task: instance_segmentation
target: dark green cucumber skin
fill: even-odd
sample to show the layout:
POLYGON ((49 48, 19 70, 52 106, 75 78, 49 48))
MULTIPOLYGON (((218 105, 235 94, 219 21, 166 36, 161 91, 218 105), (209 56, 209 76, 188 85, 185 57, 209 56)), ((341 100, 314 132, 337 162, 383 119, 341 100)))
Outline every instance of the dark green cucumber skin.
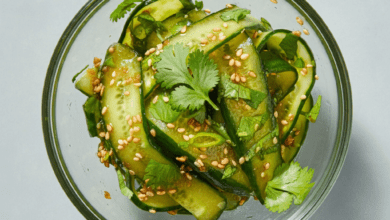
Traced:
POLYGON ((156 133, 156 137, 155 139, 157 144, 163 149, 163 153, 169 158, 174 161, 176 157, 187 156, 188 158, 185 164, 189 166, 198 173, 201 177, 209 182, 213 185, 218 187, 225 191, 239 195, 249 195, 250 191, 247 187, 243 185, 229 179, 222 179, 222 173, 216 170, 212 167, 208 167, 207 172, 201 172, 198 167, 194 163, 196 158, 178 146, 178 145, 175 141, 162 131, 152 122, 148 120, 149 125, 151 129, 155 129, 156 133))
MULTIPOLYGON (((283 134, 280 138, 281 142, 284 143, 296 123, 298 119, 299 114, 301 111, 303 107, 305 102, 301 102, 298 109, 292 122, 290 122, 291 125, 289 130, 283 134)), ((303 94, 307 96, 305 97, 309 97, 313 88, 315 83, 315 79, 314 77, 316 74, 316 65, 313 66, 312 82, 309 88, 307 89, 305 94, 303 94)), ((314 56, 310 48, 307 44, 306 41, 301 38, 299 38, 299 42, 305 47, 310 56, 312 60, 314 60, 314 56)), ((292 33, 291 31, 283 29, 279 29, 274 31, 274 34, 279 33, 284 33, 289 34, 287 33, 292 33)), ((278 105, 274 108, 277 109, 278 105)))

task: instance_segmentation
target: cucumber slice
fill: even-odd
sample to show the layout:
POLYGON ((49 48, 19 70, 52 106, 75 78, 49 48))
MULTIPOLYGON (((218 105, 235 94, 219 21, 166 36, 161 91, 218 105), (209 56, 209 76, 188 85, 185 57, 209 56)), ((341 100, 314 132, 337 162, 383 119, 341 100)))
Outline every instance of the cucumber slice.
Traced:
MULTIPOLYGON (((285 144, 281 146, 281 154, 283 159, 285 163, 289 163, 295 158, 302 146, 306 137, 308 130, 309 125, 309 121, 304 115, 300 114, 298 119, 294 127, 287 138, 284 143, 285 144)), ((312 109, 313 105, 313 99, 311 95, 306 101, 302 109, 303 112, 308 112, 312 109)))
POLYGON ((77 89, 87 96, 92 96, 95 94, 94 89, 94 83, 97 78, 98 68, 87 68, 82 74, 76 81, 75 84, 76 89, 77 89))
MULTIPOLYGON (((282 159, 280 155, 280 143, 273 144, 273 139, 278 140, 275 130, 277 131, 277 125, 274 117, 272 113, 273 109, 273 105, 269 93, 265 75, 262 71, 259 56, 250 38, 244 33, 231 40, 228 44, 231 52, 227 54, 241 62, 241 67, 227 65, 230 62, 222 57, 227 53, 221 49, 217 51, 214 56, 210 56, 219 64, 218 66, 221 77, 226 77, 230 80, 233 73, 246 78, 245 83, 240 80, 239 85, 261 93, 265 94, 264 100, 255 108, 250 107, 243 99, 222 97, 222 95, 228 91, 224 90, 223 81, 219 84, 219 89, 221 101, 221 111, 226 124, 227 131, 233 142, 237 145, 234 149, 241 162, 245 157, 245 161, 242 166, 250 181, 256 195, 263 204, 265 196, 265 189, 267 182, 273 178, 273 173, 275 168, 282 163, 282 159), (253 137, 248 140, 240 139, 238 131, 244 117, 251 119, 260 118, 257 122, 258 126, 257 132, 255 126, 247 128, 253 132, 253 137), (244 53, 249 54, 249 57, 245 60, 236 59, 236 52, 242 48, 244 53), (268 119, 263 121, 263 117, 268 119), (254 72, 255 77, 251 76, 254 72)), ((257 97, 253 97, 253 102, 257 97)))
MULTIPOLYGON (((199 49, 203 51, 207 54, 211 53, 239 34, 245 29, 259 29, 261 25, 260 21, 253 17, 248 15, 243 19, 238 22, 233 21, 229 21, 225 22, 220 18, 221 14, 227 11, 236 9, 239 7, 235 6, 234 7, 221 10, 206 17, 200 20, 189 26, 184 34, 178 33, 170 37, 164 41, 163 45, 175 44, 180 43, 190 46, 191 50, 199 49), (207 39, 207 35, 211 33, 217 38, 214 40, 209 40, 207 44, 201 44, 202 39, 207 39), (212 30, 215 28, 220 28, 222 31, 215 32, 212 30), (228 28, 223 27, 223 23, 228 23, 228 28), (219 38, 219 33, 223 33, 223 37, 219 38)), ((143 63, 143 72, 149 71, 150 76, 154 74, 153 68, 148 66, 149 59, 152 60, 152 66, 157 59, 156 53, 145 57, 143 63)), ((151 82, 145 89, 146 98, 154 88, 155 83, 151 82)))
MULTIPOLYGON (((160 163, 167 164, 175 167, 175 164, 164 157, 161 153, 161 149, 150 140, 147 134, 149 130, 144 113, 144 103, 142 93, 142 88, 140 82, 142 82, 140 64, 137 60, 136 55, 131 51, 129 47, 119 44, 113 44, 114 52, 106 54, 106 60, 112 60, 113 67, 108 67, 106 72, 104 72, 101 81, 105 88, 101 100, 102 108, 106 107, 107 110, 102 110, 103 114, 103 119, 106 125, 110 125, 113 129, 110 135, 109 141, 119 159, 126 168, 134 172, 136 177, 142 180, 145 174, 145 169, 149 161, 152 159, 160 163), (142 155, 142 159, 138 160, 134 160, 136 153, 142 155), (129 144, 122 144, 123 140, 127 140, 129 144), (130 127, 134 129, 131 135, 130 127), (131 136, 133 139, 126 139, 131 136), (132 119, 132 123, 128 122, 132 119)), ((219 192, 204 182, 194 177, 189 181, 186 177, 182 176, 177 182, 173 183, 177 192, 173 194, 168 194, 171 198, 194 215, 197 219, 215 219, 219 217, 226 205, 226 200, 219 192)))
POLYGON ((278 119, 280 138, 283 143, 294 127, 299 117, 298 117, 306 100, 310 94, 315 82, 315 61, 312 53, 306 42, 301 38, 297 37, 287 30, 275 30, 275 33, 271 36, 267 42, 267 47, 269 50, 274 51, 282 56, 287 58, 293 55, 294 57, 291 62, 295 63, 299 59, 303 60, 305 68, 296 68, 298 73, 298 79, 292 91, 282 100, 278 104, 275 109, 278 113, 278 119), (296 38, 296 45, 291 45, 292 47, 296 46, 296 51, 287 51, 288 55, 280 45, 286 37, 292 38, 296 38), (302 71, 306 70, 308 71, 303 76, 302 71), (313 67, 307 67, 307 65, 311 65, 313 67))
MULTIPOLYGON (((233 150, 231 146, 225 142, 224 137, 222 143, 218 144, 207 143, 201 142, 208 147, 204 149, 189 143, 196 138, 199 134, 222 137, 205 123, 201 124, 192 117, 188 117, 188 113, 182 113, 177 119, 172 121, 174 128, 168 128, 167 123, 156 118, 152 111, 155 104, 166 105, 170 105, 161 100, 164 96, 164 92, 159 89, 150 96, 146 101, 145 108, 146 116, 149 122, 151 128, 155 129, 156 133, 155 140, 164 151, 165 155, 173 160, 177 157, 187 156, 185 164, 192 167, 192 169, 196 171, 205 179, 214 185, 226 191, 241 195, 249 195, 251 188, 247 177, 239 165, 233 150), (228 166, 237 168, 231 177, 222 179, 224 173, 228 166), (219 167, 212 165, 213 161, 217 161, 221 165, 221 161, 226 158, 228 159, 228 163, 223 166, 219 167), (193 135, 195 136, 188 142, 184 139, 184 135, 188 136, 193 135), (153 100, 157 95, 159 103, 153 104, 153 100), (198 159, 205 165, 200 167, 194 164, 199 164, 198 159), (179 128, 184 131, 179 132, 179 128), (224 153, 226 148, 227 154, 224 153), (205 156, 208 158, 203 158, 205 156)), ((176 113, 168 113, 173 109, 167 108, 159 108, 159 114, 171 115, 176 113)), ((215 141, 214 139, 204 138, 213 142, 215 141)))

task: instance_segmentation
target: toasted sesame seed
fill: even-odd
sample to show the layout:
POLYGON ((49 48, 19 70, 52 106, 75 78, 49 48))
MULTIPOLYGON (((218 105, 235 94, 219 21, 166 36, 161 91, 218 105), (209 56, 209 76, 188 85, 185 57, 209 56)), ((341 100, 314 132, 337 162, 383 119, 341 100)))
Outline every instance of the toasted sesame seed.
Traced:
POLYGON ((258 31, 255 31, 252 36, 253 39, 257 38, 258 34, 258 31))
POLYGON ((202 159, 206 159, 207 157, 207 155, 201 154, 199 157, 202 159))
POLYGON ((242 156, 239 160, 239 163, 242 164, 245 162, 245 158, 243 157, 242 156))
MULTIPOLYGON (((157 56, 160 55, 160 51, 157 51, 156 54, 157 56)), ((155 72, 155 69, 152 65, 152 68, 155 72)))
POLYGON ((242 48, 240 49, 236 52, 236 56, 240 57, 243 53, 243 49, 242 48))
POLYGON ((225 167, 226 166, 222 164, 218 164, 217 167, 221 169, 224 169, 225 167))
POLYGON ((249 54, 243 54, 240 56, 241 60, 246 60, 249 56, 249 54))
POLYGON ((226 7, 228 8, 232 8, 234 7, 230 4, 226 4, 226 7))
POLYGON ((133 138, 133 142, 136 143, 140 142, 140 138, 133 138))
POLYGON ((135 156, 141 159, 143 158, 141 154, 140 153, 136 153, 135 156))
POLYGON ((236 73, 233 73, 230 78, 232 80, 230 81, 235 81, 236 75, 236 73))
POLYGON ((278 141, 277 137, 274 137, 273 140, 273 144, 277 144, 278 142, 278 141))
POLYGON ((135 172, 133 170, 129 170, 130 175, 135 175, 135 172))
POLYGON ((297 30, 298 31, 294 31, 291 33, 299 37, 301 36, 301 32, 297 30))
POLYGON ((154 53, 156 50, 156 48, 150 48, 149 50, 150 54, 154 53))
POLYGON ((110 139, 110 135, 109 132, 106 132, 105 137, 106 140, 109 140, 110 139))
POLYGON ((130 92, 129 91, 125 91, 124 94, 125 96, 129 96, 130 94, 130 92))
POLYGON ((245 83, 246 82, 246 78, 247 77, 243 76, 239 79, 241 79, 241 81, 245 83))
POLYGON ((104 136, 105 138, 105 132, 101 132, 100 131, 99 136, 103 138, 104 136))
POLYGON ((130 128, 129 132, 131 136, 132 135, 134 134, 134 128, 130 128))
POLYGON ((306 67, 308 68, 312 68, 314 66, 311 64, 307 64, 306 67))
POLYGON ((134 133, 135 131, 136 133, 140 131, 140 127, 136 126, 132 129, 134 129, 134 133))
POLYGON ((199 127, 195 127, 194 130, 195 132, 199 132, 201 130, 201 126, 197 126, 199 127))
POLYGON ((180 32, 182 33, 186 33, 187 29, 187 28, 186 24, 185 26, 183 26, 180 32))
POLYGON ((127 139, 128 142, 131 142, 133 140, 133 136, 129 136, 127 139))
POLYGON ((319 80, 319 76, 317 75, 315 75, 315 79, 318 80, 319 80))
POLYGON ((134 157, 133 160, 135 161, 139 161, 141 159, 138 157, 134 157))
POLYGON ((136 115, 137 120, 138 122, 142 122, 142 118, 141 115, 136 115))
POLYGON ((219 27, 214 27, 213 30, 215 32, 220 32, 221 30, 221 28, 219 27))
POLYGON ((185 162, 187 160, 187 156, 182 156, 180 157, 176 157, 176 160, 181 162, 185 162))
POLYGON ((122 150, 124 147, 122 145, 118 145, 118 150, 122 150))
POLYGON ((124 145, 123 140, 119 139, 118 142, 119 145, 123 145, 123 143, 124 145))
POLYGON ((153 99, 152 103, 153 101, 153 104, 156 104, 158 100, 158 95, 156 95, 153 99))
POLYGON ((276 110, 274 113, 275 118, 278 118, 278 112, 276 110))
POLYGON ((309 31, 307 29, 303 29, 303 33, 306 35, 309 35, 309 31))
POLYGON ((237 74, 235 78, 235 80, 238 84, 240 81, 240 76, 237 74))
POLYGON ((301 100, 305 100, 307 98, 306 95, 302 95, 300 98, 301 100))
POLYGON ((191 139, 195 136, 192 134, 190 134, 189 137, 191 139))
POLYGON ((223 22, 223 27, 227 28, 228 26, 229 25, 225 22, 224 24, 223 22))
POLYGON ((141 86, 141 83, 134 83, 134 86, 139 87, 141 86))
POLYGON ((237 60, 235 60, 235 66, 240 67, 241 67, 241 62, 237 60))
POLYGON ((223 56, 223 60, 224 59, 228 60, 231 59, 231 56, 226 54, 223 56))
POLYGON ((152 209, 149 210, 150 213, 155 214, 156 212, 156 210, 152 209))
POLYGON ((225 165, 229 163, 229 159, 227 158, 225 158, 221 160, 221 164, 225 165))
POLYGON ((281 123, 283 125, 287 125, 288 123, 288 121, 284 120, 282 120, 281 123))
POLYGON ((233 66, 235 64, 235 60, 234 59, 230 59, 229 64, 229 66, 233 66))
POLYGON ((215 36, 214 36, 210 39, 213 41, 215 41, 217 37, 215 36))
POLYGON ((129 126, 132 126, 133 122, 134 121, 130 119, 128 120, 127 121, 129 126))
POLYGON ((233 166, 237 166, 237 164, 235 160, 231 160, 231 161, 233 165, 233 166))
POLYGON ((200 43, 201 41, 201 44, 208 44, 208 40, 206 39, 201 39, 200 43))
POLYGON ((154 138, 156 136, 156 132, 155 129, 151 129, 150 132, 150 133, 154 138))
POLYGON ((249 73, 248 71, 248 75, 254 78, 258 77, 257 76, 254 72, 250 71, 249 73))
POLYGON ((196 163, 197 161, 201 167, 205 165, 204 164, 201 159, 197 159, 196 163))
POLYGON ((183 134, 183 138, 185 141, 189 141, 190 138, 188 137, 190 136, 184 135, 183 134))
POLYGON ((207 13, 211 13, 210 9, 205 9, 204 11, 207 13))
POLYGON ((114 85, 115 81, 115 79, 112 79, 110 82, 110 86, 114 85))
POLYGON ((169 98, 165 96, 163 97, 163 101, 167 103, 168 101, 169 103, 169 98))
POLYGON ((145 56, 151 55, 150 54, 149 50, 145 52, 145 56))
POLYGON ((202 167, 197 161, 194 162, 195 166, 197 166, 198 168, 202 167))
POLYGON ((174 129, 175 125, 171 123, 169 123, 168 122, 167 127, 172 129, 173 127, 174 129))
POLYGON ((177 190, 175 189, 171 189, 167 191, 171 194, 173 194, 177 192, 177 190))
POLYGON ((219 35, 219 40, 222 41, 226 39, 226 36, 222 35, 219 35))
POLYGON ((93 63, 95 64, 101 62, 101 59, 96 57, 94 57, 93 63))
MULTIPOLYGON (((241 199, 239 203, 240 207, 241 206, 245 203, 246 199, 241 199)), ((273 1, 277 1, 275 0, 270 0, 273 1)))
POLYGON ((214 35, 211 33, 210 32, 207 36, 207 38, 211 39, 214 35))
POLYGON ((137 60, 138 61, 142 61, 142 57, 138 57, 137 60))
POLYGON ((148 66, 151 67, 152 65, 152 59, 149 59, 148 62, 148 66))
POLYGON ((272 3, 277 4, 278 3, 277 0, 270 0, 272 3))
POLYGON ((185 128, 179 128, 176 130, 180 133, 181 133, 185 132, 185 128))
POLYGON ((147 191, 146 194, 147 196, 152 197, 154 196, 154 193, 151 191, 147 191))
POLYGON ((212 165, 214 166, 218 166, 218 162, 216 161, 212 161, 211 164, 212 165))
POLYGON ((185 173, 187 178, 187 179, 192 180, 192 176, 188 173, 185 173))
POLYGON ((228 149, 226 148, 224 148, 224 154, 227 155, 228 153, 228 149))
POLYGON ((106 107, 107 106, 103 107, 101 114, 103 115, 107 112, 108 108, 106 107))
POLYGON ((263 178, 265 177, 265 173, 263 171, 261 174, 262 179, 263 178))
POLYGON ((301 18, 297 17, 296 16, 296 20, 298 24, 303 25, 303 20, 301 18))
POLYGON ((116 76, 116 72, 114 70, 112 73, 112 77, 115 77, 116 76))
POLYGON ((164 191, 157 191, 157 193, 156 191, 157 195, 165 195, 166 192, 164 191))

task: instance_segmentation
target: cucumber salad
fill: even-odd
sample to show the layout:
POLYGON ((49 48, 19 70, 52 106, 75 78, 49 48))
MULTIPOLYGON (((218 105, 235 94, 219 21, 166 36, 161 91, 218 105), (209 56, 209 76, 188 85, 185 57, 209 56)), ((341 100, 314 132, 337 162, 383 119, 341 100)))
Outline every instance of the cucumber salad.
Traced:
POLYGON ((113 166, 116 170, 122 194, 130 199, 137 207, 150 213, 167 212, 173 215, 189 214, 201 220, 218 219, 222 212, 237 209, 252 197, 272 212, 284 212, 293 204, 298 205, 302 203, 314 185, 312 181, 314 170, 307 167, 303 168, 294 159, 304 142, 310 121, 315 122, 320 110, 321 96, 316 97, 315 105, 311 93, 316 80, 315 61, 309 46, 300 36, 300 31, 274 30, 266 19, 252 17, 249 10, 230 4, 213 13, 203 7, 203 2, 186 0, 124 0, 110 16, 113 23, 131 12, 118 42, 109 45, 104 59, 94 58, 92 68, 86 67, 72 79, 76 88, 88 97, 83 107, 90 136, 100 138, 97 155, 101 163, 107 167, 113 166))

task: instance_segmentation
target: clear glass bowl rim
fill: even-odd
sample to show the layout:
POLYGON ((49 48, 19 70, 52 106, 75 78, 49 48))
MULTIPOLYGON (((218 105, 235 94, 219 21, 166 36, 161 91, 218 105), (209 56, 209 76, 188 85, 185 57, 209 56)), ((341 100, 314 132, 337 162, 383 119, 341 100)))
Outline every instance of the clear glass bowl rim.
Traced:
MULTIPOLYGON (((332 34, 325 23, 315 10, 306 1, 300 0, 286 0, 300 12, 315 30, 326 50, 332 64, 337 83, 339 108, 339 114, 337 138, 336 145, 334 149, 332 164, 328 169, 326 178, 319 187, 321 187, 314 203, 305 208, 300 216, 300 219, 308 219, 321 205, 332 188, 339 175, 346 157, 352 128, 352 94, 350 82, 346 65, 341 52, 332 34)), ((54 105, 52 98, 55 92, 53 89, 57 83, 56 78, 57 68, 61 65, 57 62, 61 56, 69 50, 69 45, 80 30, 80 25, 86 19, 92 16, 94 12, 105 4, 108 0, 89 0, 79 11, 71 21, 60 38, 55 49, 48 67, 43 90, 42 101, 42 123, 44 138, 48 156, 58 181, 69 198, 82 215, 87 219, 105 219, 88 202, 77 188, 72 179, 67 171, 65 163, 61 158, 61 154, 58 146, 56 142, 56 137, 53 131, 54 125, 52 120, 54 105)))

